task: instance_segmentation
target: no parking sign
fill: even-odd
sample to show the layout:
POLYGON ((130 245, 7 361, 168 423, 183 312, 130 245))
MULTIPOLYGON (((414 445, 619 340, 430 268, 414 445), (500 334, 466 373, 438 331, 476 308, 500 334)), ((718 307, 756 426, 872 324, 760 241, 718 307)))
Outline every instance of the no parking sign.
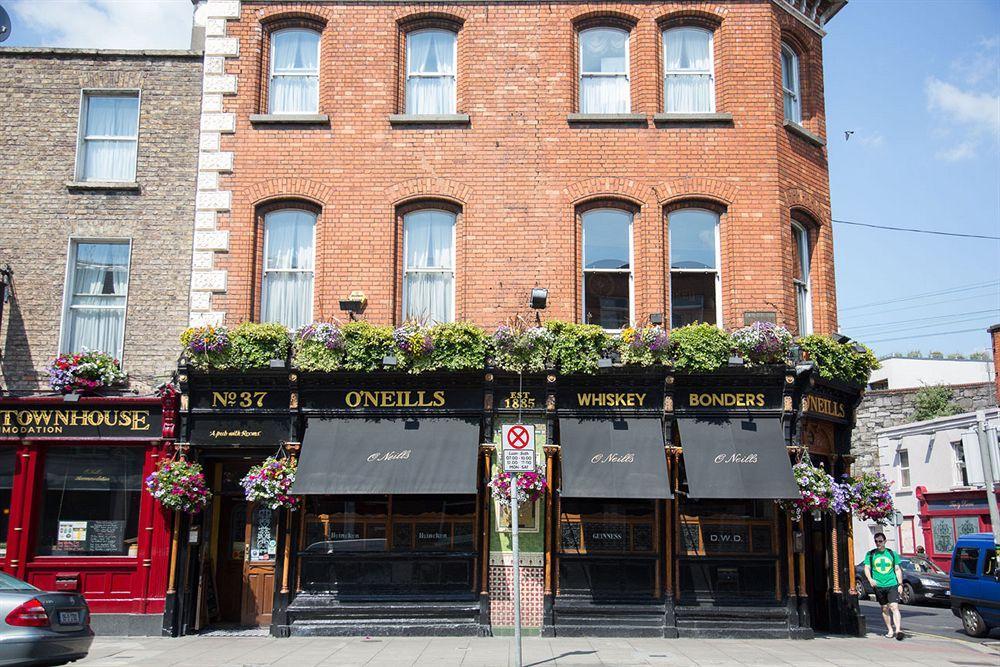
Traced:
POLYGON ((503 467, 504 472, 533 472, 535 467, 534 455, 535 449, 535 425, 513 424, 503 426, 501 436, 503 467))

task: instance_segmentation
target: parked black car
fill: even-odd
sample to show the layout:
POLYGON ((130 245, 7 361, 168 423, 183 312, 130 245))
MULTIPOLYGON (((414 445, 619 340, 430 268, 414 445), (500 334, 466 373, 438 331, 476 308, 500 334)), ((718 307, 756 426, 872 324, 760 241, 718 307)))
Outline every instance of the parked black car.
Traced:
MULTIPOLYGON (((949 575, 942 570, 929 559, 919 556, 901 557, 900 566, 903 576, 903 590, 900 598, 901 604, 913 604, 918 602, 931 601, 949 603, 950 599, 950 584, 949 575)), ((856 565, 856 576, 859 595, 862 599, 868 599, 873 597, 874 591, 864 575, 864 562, 856 565)))

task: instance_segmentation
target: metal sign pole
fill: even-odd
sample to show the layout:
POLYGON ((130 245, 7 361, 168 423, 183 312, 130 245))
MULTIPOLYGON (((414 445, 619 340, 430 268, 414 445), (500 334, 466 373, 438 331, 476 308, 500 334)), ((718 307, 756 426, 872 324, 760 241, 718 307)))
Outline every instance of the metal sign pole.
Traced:
POLYGON ((519 524, 517 492, 518 473, 512 473, 511 487, 511 519, 513 562, 513 605, 515 649, 515 667, 522 667, 521 632, 521 626, 520 603, 521 599, 520 588, 519 539, 519 524))
MULTIPOLYGON (((985 411, 981 409, 976 412, 977 420, 977 433, 979 442, 981 459, 989 511, 991 519, 995 545, 1000 545, 1000 513, 996 497, 993 461, 992 451, 993 439, 987 436, 985 411)), ((997 557, 1000 558, 1000 552, 997 557)))

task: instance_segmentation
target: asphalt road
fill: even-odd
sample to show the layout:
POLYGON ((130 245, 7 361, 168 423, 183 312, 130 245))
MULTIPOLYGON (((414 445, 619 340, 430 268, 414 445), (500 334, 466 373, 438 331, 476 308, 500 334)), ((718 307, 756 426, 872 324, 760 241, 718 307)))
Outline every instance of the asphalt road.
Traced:
MULTIPOLYGON (((904 632, 909 631, 958 640, 981 643, 994 643, 1000 641, 1000 628, 994 628, 988 637, 979 639, 967 636, 963 631, 960 619, 954 615, 949 607, 922 603, 913 605, 900 605, 904 632)), ((886 630, 879 605, 873 601, 861 600, 860 604, 867 623, 867 628, 870 633, 884 634, 886 630)))

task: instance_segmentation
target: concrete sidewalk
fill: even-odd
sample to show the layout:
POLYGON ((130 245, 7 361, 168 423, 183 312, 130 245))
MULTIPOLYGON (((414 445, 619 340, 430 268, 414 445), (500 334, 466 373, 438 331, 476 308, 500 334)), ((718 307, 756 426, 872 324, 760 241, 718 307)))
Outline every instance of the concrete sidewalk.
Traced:
MULTIPOLYGON (((937 667, 948 665, 995 667, 1000 664, 1000 653, 994 647, 926 637, 915 637, 899 642, 870 635, 866 638, 829 637, 805 641, 777 640, 618 639, 526 638, 523 643, 524 666, 541 667, 612 665, 650 665, 734 667, 745 665, 787 665, 796 667, 925 665, 937 667)), ((513 664, 513 641, 508 638, 329 638, 205 637, 192 636, 177 639, 108 637, 97 638, 88 658, 75 664, 99 667, 128 665, 214 667, 417 666, 441 667, 462 666, 502 667, 513 664)))

